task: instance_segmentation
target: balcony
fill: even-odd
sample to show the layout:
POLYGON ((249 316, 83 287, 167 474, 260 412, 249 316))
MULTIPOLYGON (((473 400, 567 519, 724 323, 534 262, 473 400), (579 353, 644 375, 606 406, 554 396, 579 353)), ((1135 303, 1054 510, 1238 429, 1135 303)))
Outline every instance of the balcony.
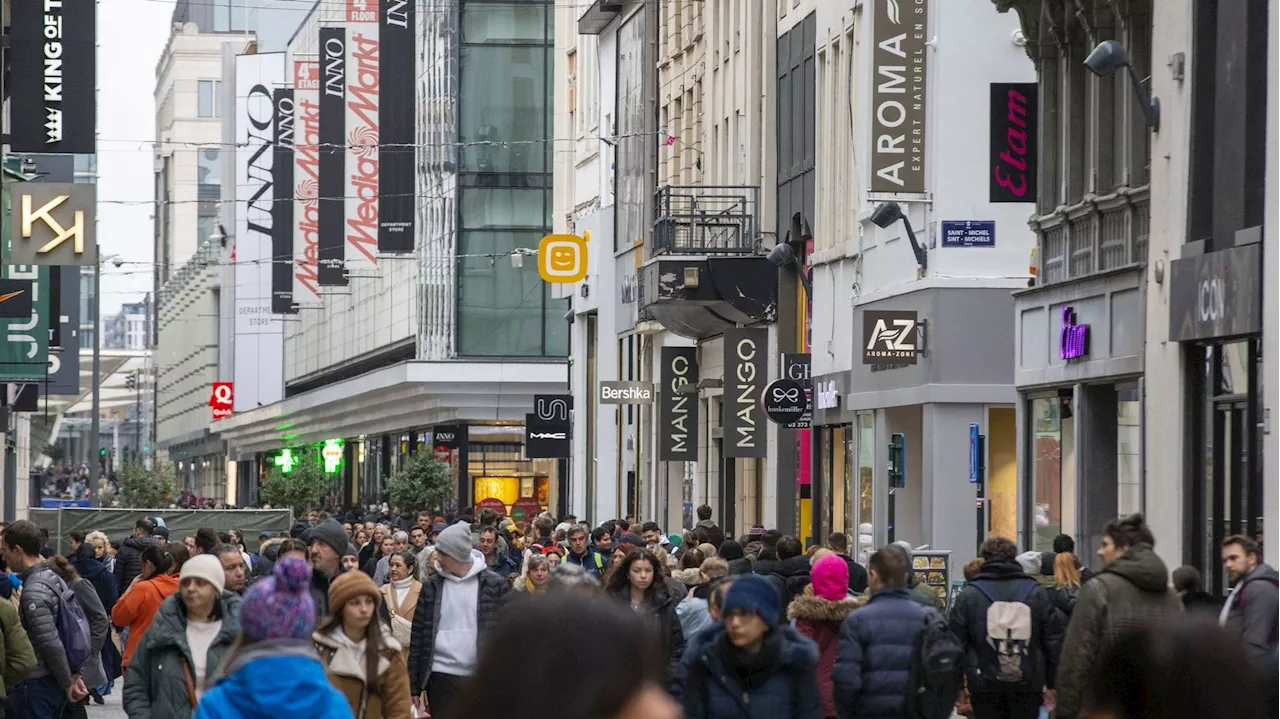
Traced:
POLYGON ((1033 218, 1030 223, 1038 235, 1038 275, 1040 284, 1053 284, 1077 279, 1146 261, 1150 223, 1149 185, 1136 188, 1124 188, 1103 196, 1087 196, 1082 202, 1060 208, 1049 214, 1033 218))
POLYGON ((655 219, 653 233, 653 254, 737 255, 753 253, 759 250, 759 233, 757 217, 760 189, 755 186, 666 186, 657 191, 655 199, 655 219))

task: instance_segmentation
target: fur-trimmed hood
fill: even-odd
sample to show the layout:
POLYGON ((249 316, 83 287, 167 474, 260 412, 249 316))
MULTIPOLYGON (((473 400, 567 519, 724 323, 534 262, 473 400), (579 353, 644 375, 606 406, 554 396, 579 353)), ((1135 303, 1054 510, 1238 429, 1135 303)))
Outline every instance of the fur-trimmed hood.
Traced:
POLYGON ((834 602, 820 597, 814 596, 810 587, 805 588, 805 593, 797 597, 789 604, 787 612, 788 619, 805 619, 817 621, 842 621, 852 611, 863 606, 867 603, 867 598, 853 596, 834 602))
POLYGON ((700 570, 696 568, 690 568, 676 570, 672 572, 672 578, 680 582, 689 588, 704 583, 700 570))

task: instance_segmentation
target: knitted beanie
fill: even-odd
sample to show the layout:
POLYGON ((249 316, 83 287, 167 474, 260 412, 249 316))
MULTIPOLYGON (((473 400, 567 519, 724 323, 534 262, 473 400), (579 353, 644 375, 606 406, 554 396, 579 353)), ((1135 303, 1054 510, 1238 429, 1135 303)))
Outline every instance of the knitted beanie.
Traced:
POLYGON ((843 558, 832 555, 821 558, 812 565, 811 572, 811 578, 814 596, 831 601, 841 601, 848 595, 848 567, 843 558))
POLYGON ((379 590, 371 578, 364 571, 348 571, 339 575, 331 582, 328 593, 330 610, 335 614, 341 611, 348 601, 362 595, 370 596, 375 601, 375 607, 380 600, 379 590))
POLYGON ((768 627, 772 629, 778 625, 780 612, 780 596, 774 584, 768 579, 759 575, 747 574, 732 582, 725 596, 721 610, 727 614, 730 610, 740 609, 758 614, 768 627))
POLYGON ((316 625, 316 606, 310 594, 312 568, 305 561, 287 556, 276 563, 271 575, 252 585, 245 594, 241 604, 240 621, 243 633, 253 642, 271 639, 308 639, 316 625))

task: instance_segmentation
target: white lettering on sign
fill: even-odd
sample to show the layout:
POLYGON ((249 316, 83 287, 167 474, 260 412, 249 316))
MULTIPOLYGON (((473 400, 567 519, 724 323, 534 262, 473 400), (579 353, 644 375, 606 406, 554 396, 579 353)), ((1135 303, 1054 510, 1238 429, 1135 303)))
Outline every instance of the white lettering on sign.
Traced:
POLYGON ((735 441, 737 447, 752 448, 756 446, 756 431, 757 421, 755 414, 757 406, 755 400, 758 393, 758 381, 754 359, 757 353, 756 342, 751 339, 744 338, 738 342, 735 351, 737 359, 735 376, 738 393, 736 400, 739 406, 736 414, 743 424, 736 428, 739 436, 735 441))
POLYGON ((638 387, 634 386, 622 387, 613 387, 606 385, 601 385, 601 399, 606 400, 638 400, 647 402, 652 400, 652 389, 648 387, 638 387))
POLYGON ((816 405, 817 409, 833 409, 837 408, 839 401, 839 393, 833 380, 824 383, 819 381, 817 388, 816 405))
POLYGON ((688 451, 687 441, 689 434, 688 424, 689 416, 689 404, 692 398, 691 394, 677 394, 675 390, 689 384, 688 374, 690 369, 688 358, 683 355, 676 355, 672 360, 670 368, 672 374, 669 389, 674 397, 671 413, 672 417, 670 429, 672 444, 672 452, 682 453, 688 451))
POLYGON ((1201 321, 1216 321, 1226 316, 1225 299, 1221 278, 1206 279, 1200 283, 1198 307, 1201 321))

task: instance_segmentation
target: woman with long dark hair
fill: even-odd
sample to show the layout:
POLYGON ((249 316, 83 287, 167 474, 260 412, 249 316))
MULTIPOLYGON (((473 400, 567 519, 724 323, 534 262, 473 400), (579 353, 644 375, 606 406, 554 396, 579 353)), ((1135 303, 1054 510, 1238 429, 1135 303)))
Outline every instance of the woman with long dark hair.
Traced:
POLYGON ((178 544, 150 544, 142 552, 140 558, 141 571, 116 603, 111 613, 111 623, 128 631, 121 665, 126 672, 134 652, 151 624, 163 601, 178 590, 178 574, 189 556, 185 546, 178 544))
POLYGON ((677 603, 669 591, 662 575, 660 561, 649 549, 635 548, 630 551, 614 569, 606 586, 606 593, 650 621, 659 631, 666 660, 666 681, 669 686, 685 646, 685 639, 675 609, 677 603))
POLYGON ((329 588, 329 603, 334 614, 319 625, 312 637, 331 682, 347 699, 356 719, 411 719, 411 702, 407 669, 401 646, 377 615, 381 594, 373 581, 361 572, 346 572, 335 578, 329 588))

